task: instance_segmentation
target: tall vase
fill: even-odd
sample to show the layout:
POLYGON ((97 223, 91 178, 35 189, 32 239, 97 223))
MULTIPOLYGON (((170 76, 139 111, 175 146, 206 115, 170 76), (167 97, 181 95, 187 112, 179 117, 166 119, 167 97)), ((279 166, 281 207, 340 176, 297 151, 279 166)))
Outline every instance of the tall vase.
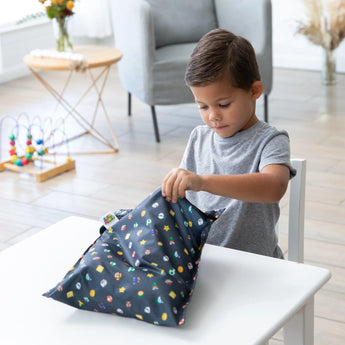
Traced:
POLYGON ((66 17, 62 17, 64 18, 56 18, 54 19, 55 23, 55 27, 56 43, 56 50, 60 52, 70 52, 73 50, 73 46, 70 42, 68 33, 67 28, 67 22, 66 17))
POLYGON ((323 49, 322 73, 322 83, 325 85, 332 85, 336 84, 336 66, 335 51, 330 49, 323 49))

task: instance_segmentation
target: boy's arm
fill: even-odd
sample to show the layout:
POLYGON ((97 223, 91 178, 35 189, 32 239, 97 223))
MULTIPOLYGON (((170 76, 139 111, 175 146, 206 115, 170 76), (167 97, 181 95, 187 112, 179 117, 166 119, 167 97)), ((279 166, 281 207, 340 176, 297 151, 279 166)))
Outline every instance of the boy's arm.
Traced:
POLYGON ((274 164, 263 167, 262 172, 239 175, 198 175, 183 169, 173 169, 166 177, 163 182, 162 189, 163 196, 176 203, 178 197, 185 197, 185 190, 204 191, 217 195, 249 202, 262 203, 271 203, 279 201, 285 193, 289 181, 290 173, 289 168, 284 165, 274 164))

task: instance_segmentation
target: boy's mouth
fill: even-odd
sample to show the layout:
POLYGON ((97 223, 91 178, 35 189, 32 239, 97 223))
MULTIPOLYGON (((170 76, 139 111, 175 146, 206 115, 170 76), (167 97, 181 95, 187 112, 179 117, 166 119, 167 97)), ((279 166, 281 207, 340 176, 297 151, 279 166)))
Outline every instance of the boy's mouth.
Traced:
POLYGON ((214 126, 213 129, 218 130, 219 130, 223 129, 227 127, 226 125, 221 125, 223 126, 219 125, 221 126, 214 126))

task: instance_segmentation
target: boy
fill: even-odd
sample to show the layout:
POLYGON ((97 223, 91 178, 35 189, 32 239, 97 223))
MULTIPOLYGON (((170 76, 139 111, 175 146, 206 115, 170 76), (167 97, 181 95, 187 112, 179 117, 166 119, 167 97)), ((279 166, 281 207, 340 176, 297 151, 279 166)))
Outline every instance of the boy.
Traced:
POLYGON ((275 226, 279 217, 279 201, 285 193, 289 180, 295 173, 290 164, 289 136, 285 131, 279 131, 264 122, 259 121, 255 113, 256 101, 262 94, 263 88, 253 47, 247 40, 222 29, 215 29, 203 36, 192 53, 185 75, 185 81, 193 93, 203 121, 205 125, 196 127, 192 132, 184 154, 180 168, 172 170, 165 178, 162 185, 162 195, 175 203, 178 197, 185 197, 202 210, 226 208, 223 214, 212 227, 208 239, 208 243, 279 258, 283 257, 275 233, 275 226))

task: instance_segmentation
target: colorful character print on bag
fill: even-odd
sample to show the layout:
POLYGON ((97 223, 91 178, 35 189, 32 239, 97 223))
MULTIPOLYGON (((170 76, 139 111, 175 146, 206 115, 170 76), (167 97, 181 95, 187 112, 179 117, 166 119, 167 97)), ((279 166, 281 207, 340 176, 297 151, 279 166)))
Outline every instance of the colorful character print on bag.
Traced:
POLYGON ((101 235, 87 250, 67 274, 62 281, 43 295, 80 309, 116 314, 134 318, 158 325, 176 326, 184 323, 186 310, 194 289, 202 249, 206 241, 211 224, 219 217, 222 211, 203 213, 185 199, 180 199, 176 204, 165 201, 159 188, 133 210, 120 210, 102 217, 103 225, 100 230, 101 235))

